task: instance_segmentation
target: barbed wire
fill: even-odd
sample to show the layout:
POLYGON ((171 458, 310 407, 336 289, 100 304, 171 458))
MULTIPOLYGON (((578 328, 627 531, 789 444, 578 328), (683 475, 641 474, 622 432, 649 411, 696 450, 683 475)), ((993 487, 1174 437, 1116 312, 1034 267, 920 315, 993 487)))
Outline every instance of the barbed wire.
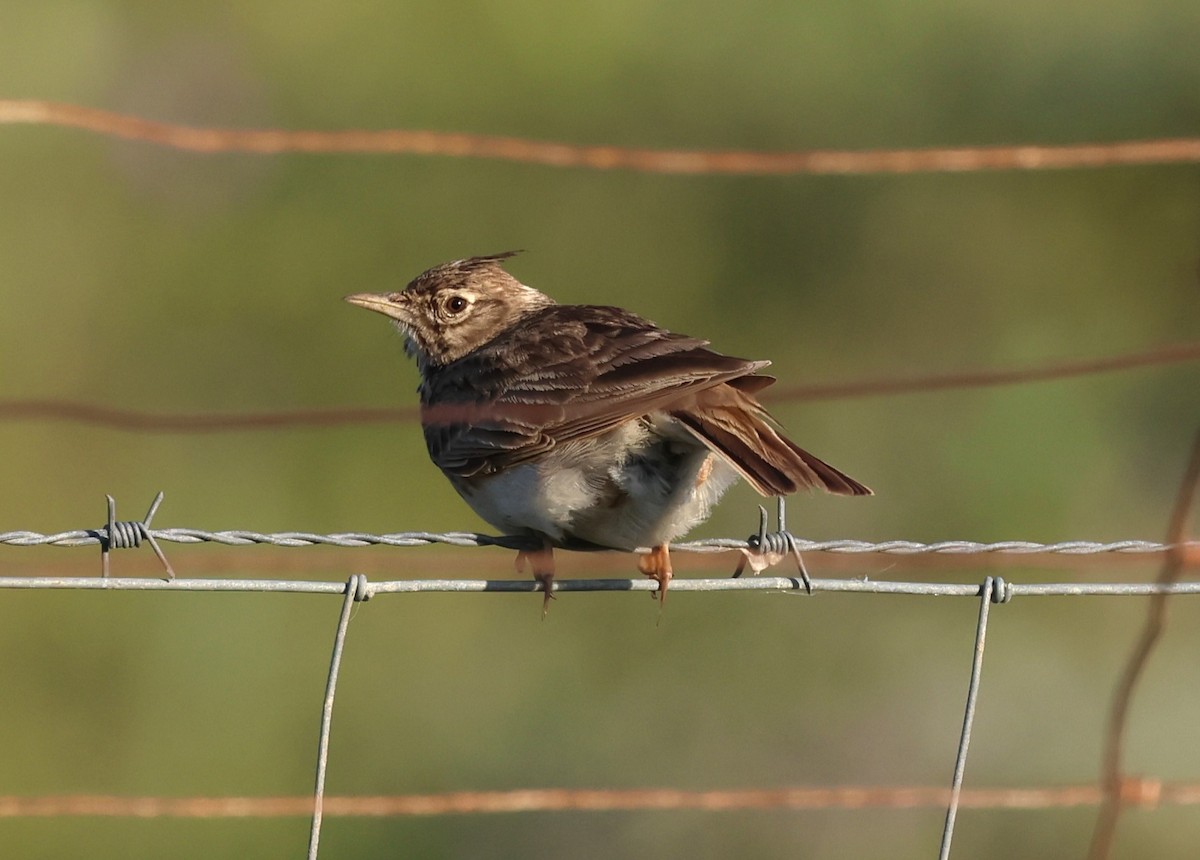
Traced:
MULTIPOLYGON (((471 532, 430 532, 422 531, 376 534, 367 532, 318 533, 297 531, 266 533, 249 530, 209 530, 193 528, 154 528, 151 523, 165 496, 161 491, 153 499, 145 517, 139 521, 122 521, 115 519, 116 505, 112 496, 106 496, 107 524, 95 529, 79 529, 50 533, 21 530, 0 532, 0 545, 78 547, 98 544, 104 553, 104 573, 107 577, 107 554, 110 549, 136 547, 143 539, 149 542, 169 575, 172 571, 157 541, 185 544, 214 543, 231 546, 268 545, 293 548, 311 546, 356 547, 376 546, 409 547, 443 544, 458 547, 496 546, 521 550, 541 548, 541 540, 525 535, 488 535, 471 532)), ((1079 540, 1045 543, 1021 540, 986 542, 951 540, 929 543, 901 540, 868 541, 852 539, 810 540, 797 537, 786 530, 786 499, 778 496, 776 514, 779 532, 768 532, 766 508, 760 507, 759 531, 745 539, 715 538, 674 543, 670 547, 673 551, 707 553, 735 550, 760 554, 770 546, 794 546, 798 551, 842 554, 949 555, 1000 554, 1029 555, 1055 554, 1084 555, 1111 553, 1134 555, 1159 554, 1178 550, 1184 564, 1193 552, 1200 552, 1200 542, 1129 540, 1102 542, 1079 540)), ((638 553, 649 552, 649 547, 634 549, 638 553)))
MULTIPOLYGON (((215 543, 230 546, 268 545, 293 548, 311 546, 360 547, 374 546, 411 547, 441 544, 457 547, 497 546, 512 549, 536 548, 541 544, 524 536, 494 536, 468 532, 406 532, 377 534, 361 532, 348 532, 324 534, 296 531, 264 533, 247 530, 209 530, 189 528, 148 529, 147 533, 160 541, 184 544, 215 543)), ((1078 540, 1048 543, 1019 540, 988 542, 953 540, 926 543, 903 540, 868 541, 853 539, 812 540, 795 538, 799 551, 845 554, 884 554, 907 555, 932 554, 1005 554, 1024 555, 1047 554, 1085 555, 1108 553, 1131 555, 1161 554, 1173 548, 1172 544, 1143 540, 1127 540, 1104 542, 1078 540)), ((51 546, 74 547, 105 544, 105 528, 80 529, 48 534, 30 531, 0 532, 0 544, 15 546, 51 546)), ((671 544, 670 551, 708 553, 747 549, 747 539, 713 538, 671 544)), ((1199 542, 1183 542, 1180 546, 1187 552, 1200 548, 1199 542)), ((634 552, 646 552, 650 548, 639 548, 634 552)))
MULTIPOLYGON (((210 433, 304 427, 333 427, 418 421, 418 407, 358 407, 286 410, 237 414, 229 413, 154 413, 63 399, 0 399, 0 421, 40 420, 104 427, 121 431, 151 433, 210 433)), ((947 373, 939 372, 805 385, 778 386, 765 392, 762 399, 769 403, 808 402, 920 393, 1044 382, 1141 368, 1170 366, 1200 360, 1200 342, 1164 345, 1148 349, 1088 359, 1054 361, 1028 367, 1002 368, 947 373)))
POLYGON ((1060 145, 1025 145, 861 150, 821 150, 770 152, 640 148, 604 145, 579 145, 506 136, 404 129, 323 131, 319 130, 248 129, 200 127, 150 120, 142 117, 53 101, 0 99, 0 124, 23 124, 75 128, 106 136, 199 153, 245 152, 259 154, 300 153, 361 153, 490 159, 534 164, 551 167, 701 175, 849 175, 1093 168, 1124 165, 1200 163, 1200 138, 1158 139, 1060 145))
MULTIPOLYGON (((1161 554, 1108 552, 1088 555, 988 553, 966 554, 928 553, 917 554, 821 553, 818 560, 824 576, 832 577, 859 577, 885 568, 892 578, 936 577, 942 579, 966 576, 974 579, 986 572, 1020 571, 1019 576, 1090 578, 1113 582, 1125 577, 1142 578, 1147 570, 1161 566, 1161 554)), ((298 548, 268 545, 222 546, 219 552, 207 551, 209 543, 168 546, 174 564, 186 569, 186 575, 193 578, 253 575, 262 578, 312 579, 346 566, 345 548, 321 545, 298 548)), ((513 569, 512 558, 505 552, 479 552, 476 547, 433 546, 416 554, 404 566, 419 567, 422 577, 453 578, 468 569, 475 578, 506 578, 513 569)), ((562 576, 616 576, 630 573, 630 556, 622 552, 562 553, 556 559, 562 576)), ((94 576, 92 554, 57 551, 37 556, 36 571, 40 576, 94 576)), ((394 549, 382 544, 355 549, 352 570, 382 580, 396 574, 398 561, 394 549)), ((720 576, 731 572, 739 550, 688 553, 685 575, 720 576)), ((151 554, 125 554, 120 563, 121 576, 153 576, 163 565, 151 554)), ((0 574, 23 575, 30 570, 31 552, 0 544, 0 574)), ((1184 547, 1189 566, 1200 567, 1200 546, 1184 547)))
MULTIPOLYGON (((157 541, 243 545, 264 543, 280 546, 410 546, 441 542, 459 546, 526 546, 526 538, 459 533, 408 532, 395 534, 222 531, 153 528, 151 522, 164 498, 158 493, 141 521, 117 521, 115 500, 108 495, 105 526, 47 534, 25 530, 0 533, 0 543, 17 546, 101 546, 103 575, 96 577, 0 577, 0 589, 53 589, 339 593, 343 597, 322 705, 308 852, 309 860, 316 860, 325 808, 325 787, 336 686, 353 606, 380 594, 444 592, 535 592, 551 587, 556 591, 656 591, 661 585, 649 580, 609 579, 555 580, 551 586, 537 580, 396 580, 372 582, 363 574, 352 574, 346 582, 231 579, 176 579, 157 541), (150 543, 165 569, 166 579, 110 577, 108 556, 112 549, 136 547, 144 540, 150 543)), ((702 552, 737 550, 765 561, 779 561, 780 547, 848 553, 1067 553, 1114 553, 1167 554, 1169 571, 1152 583, 1010 583, 998 576, 987 576, 981 584, 872 581, 868 579, 810 579, 797 555, 800 577, 757 576, 737 579, 742 567, 730 579, 676 579, 673 590, 681 593, 706 591, 859 592, 977 597, 980 602, 963 722, 949 790, 939 858, 949 858, 957 812, 962 802, 964 775, 981 675, 990 607, 1021 595, 1135 595, 1200 594, 1200 582, 1179 582, 1179 573, 1200 544, 1181 540, 1193 498, 1187 484, 1200 480, 1200 438, 1198 434, 1167 542, 1133 541, 1108 542, 1072 541, 1047 544, 1024 541, 993 542, 947 541, 931 544, 908 541, 801 541, 786 530, 784 499, 778 499, 777 532, 767 533, 767 512, 761 508, 759 532, 743 541, 720 539, 678 544, 675 549, 702 552)), ((1102 786, 1102 810, 1120 809, 1125 778, 1116 759, 1102 786)), ((1132 662, 1134 678, 1149 653, 1153 638, 1132 662)), ((1124 719, 1113 722, 1119 737, 1124 732, 1124 719)), ((1117 699, 1132 695, 1132 682, 1117 699)), ((1095 841, 1112 840, 1110 830, 1095 841)), ((1106 812, 1098 823, 1097 834, 1101 833, 1106 812)))
MULTIPOLYGON (((308 593, 345 593, 345 583, 274 579, 177 579, 158 542, 188 544, 211 543, 231 546, 268 545, 280 547, 411 547, 441 544, 465 548, 493 546, 519 550, 540 548, 540 541, 521 535, 494 536, 470 532, 406 532, 386 534, 351 532, 324 534, 296 531, 265 533, 246 530, 208 530, 189 528, 155 528, 150 525, 164 498, 162 491, 155 496, 143 521, 117 521, 114 497, 106 496, 107 523, 99 528, 46 533, 23 530, 0 533, 0 545, 20 546, 101 547, 101 577, 0 576, 0 588, 301 592, 308 593), (164 579, 110 578, 109 553, 113 549, 138 547, 143 539, 151 545, 165 572, 164 579)), ((713 553, 738 551, 757 560, 756 570, 782 560, 786 553, 772 548, 788 546, 805 553, 964 556, 971 555, 1166 555, 1182 568, 1200 558, 1200 541, 1182 541, 1182 525, 1174 542, 1131 540, 1103 542, 1078 540, 1049 543, 1015 540, 988 543, 960 540, 925 543, 903 540, 869 541, 846 539, 817 541, 798 538, 786 530, 785 498, 777 498, 778 532, 768 532, 766 508, 760 507, 759 531, 745 539, 720 538, 681 542, 670 546, 676 552, 713 553)), ((809 580, 801 565, 801 578, 768 576, 740 578, 741 564, 731 579, 675 579, 672 591, 790 591, 800 587, 827 591, 982 596, 978 585, 859 579, 809 580)), ((996 584, 996 602, 1005 602, 1013 595, 1151 595, 1200 593, 1200 582, 1178 582, 1178 577, 1153 583, 1009 583, 999 576, 987 578, 996 584)), ((380 593, 450 592, 530 592, 544 589, 538 580, 453 579, 410 579, 369 582, 364 574, 356 574, 361 601, 380 593)), ((554 591, 654 591, 659 583, 643 579, 555 579, 554 591)))

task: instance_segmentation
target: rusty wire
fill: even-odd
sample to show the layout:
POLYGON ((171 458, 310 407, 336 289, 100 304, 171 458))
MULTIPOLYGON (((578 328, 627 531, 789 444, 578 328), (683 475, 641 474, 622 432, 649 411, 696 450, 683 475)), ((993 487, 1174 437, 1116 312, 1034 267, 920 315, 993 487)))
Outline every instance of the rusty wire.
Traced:
MULTIPOLYGON (((297 409, 243 413, 154 413, 65 399, 39 398, 0 398, 0 421, 47 421, 100 427, 127 432, 170 434, 202 434, 288 428, 313 428, 408 422, 419 419, 418 407, 353 407, 322 409, 297 409)), ((810 402, 878 396, 900 395, 1042 382, 1149 367, 1174 365, 1200 360, 1200 342, 1164 345, 1132 352, 1094 358, 1053 361, 1034 366, 868 378, 838 383, 784 386, 766 392, 762 398, 767 403, 810 402)))
MULTIPOLYGON (((951 790, 942 786, 810 786, 700 791, 669 788, 595 789, 542 788, 393 795, 329 796, 324 799, 324 814, 333 817, 393 817, 571 811, 609 812, 614 811, 675 810, 735 811, 742 810, 842 810, 943 808, 949 801, 951 790)), ((46 796, 0 796, 0 818, 37 817, 252 818, 302 817, 313 814, 312 796, 216 797, 185 797, 90 795, 50 795, 46 796)), ((1042 810, 1098 806, 1106 793, 1102 785, 1067 785, 1059 786, 962 788, 960 808, 1042 810)), ((1166 782, 1144 776, 1125 780, 1121 792, 1125 807, 1200 806, 1200 783, 1166 782)))
MULTIPOLYGON (((433 591, 535 591, 539 584, 482 580, 409 580, 369 583, 361 573, 344 583, 304 583, 273 580, 150 580, 102 578, 3 577, 0 587, 334 592, 344 595, 323 707, 315 795, 309 798, 118 798, 91 796, 35 798, 0 797, 0 817, 66 815, 216 816, 313 814, 309 856, 315 858, 322 811, 335 815, 447 814, 562 809, 656 809, 839 808, 948 806, 941 853, 946 857, 957 806, 1023 808, 1100 804, 1089 856, 1101 860, 1109 855, 1120 811, 1128 807, 1200 803, 1200 785, 1130 777, 1124 773, 1123 748, 1130 706, 1139 679, 1165 627, 1167 595, 1200 593, 1200 583, 1180 581, 1183 569, 1197 557, 1197 543, 1183 540, 1200 476, 1199 434, 1164 544, 1139 541, 1084 548, 1014 542, 986 545, 955 541, 932 546, 907 542, 799 542, 805 551, 958 553, 1151 552, 1166 555, 1162 571, 1155 583, 1011 584, 989 576, 982 585, 943 583, 882 583, 859 580, 815 580, 816 590, 975 596, 982 601, 967 709, 951 788, 834 787, 687 792, 671 789, 619 790, 540 789, 373 798, 323 798, 334 690, 352 603, 376 594, 433 591), (979 675, 988 606, 1017 594, 1150 594, 1148 618, 1114 694, 1099 785, 1032 789, 963 789, 962 774, 979 675)), ((497 136, 410 130, 291 131, 276 129, 197 128, 67 104, 36 100, 0 100, 0 124, 26 124, 75 128, 102 135, 201 153, 374 153, 497 159, 550 166, 688 174, 859 174, 1096 168, 1116 165, 1200 163, 1200 138, 1040 146, 1034 145, 852 151, 773 152, 674 150, 579 145, 497 136)), ((0 419, 63 420, 145 432, 197 432, 411 420, 415 409, 306 410, 245 415, 151 415, 61 400, 10 400, 0 404, 0 419)), ((1020 369, 958 373, 777 389, 775 400, 816 400, 1011 384, 1196 360, 1200 344, 1181 344, 1133 354, 1020 369)), ((111 511, 106 527, 56 535, 7 532, 9 544, 100 544, 104 551, 160 540, 276 543, 286 545, 384 543, 395 546, 401 536, 226 533, 152 529, 149 522, 117 523, 111 511)), ((748 580, 680 580, 674 590, 798 590, 801 584, 792 577, 764 577, 748 580)), ((578 580, 555 583, 563 591, 653 590, 655 583, 624 580, 578 580)), ((431 538, 465 546, 504 542, 476 535, 435 535, 431 538)), ((682 546, 708 552, 735 549, 746 542, 729 541, 682 546)))
POLYGON ((354 153, 491 159, 553 167, 700 175, 845 175, 1095 168, 1122 165, 1181 164, 1200 162, 1200 138, 1157 139, 1054 145, 987 146, 861 150, 819 150, 768 152, 637 148, 606 145, 581 145, 504 136, 408 129, 322 131, 318 130, 248 129, 200 127, 164 122, 60 101, 0 99, 0 124, 23 124, 74 128, 106 136, 199 153, 354 153))
MULTIPOLYGON (((1106 860, 1110 855, 1119 816, 1126 801, 1122 791, 1124 747, 1133 695, 1150 657, 1166 628, 1167 593, 1159 592, 1151 597, 1144 626, 1135 642, 1114 693, 1101 762, 1101 784, 1104 789, 1104 797, 1093 833, 1088 855, 1089 860, 1106 860)), ((1180 581, 1188 557, 1181 546, 1200 486, 1200 430, 1194 440, 1190 457, 1175 500, 1167 533, 1167 542, 1174 546, 1166 555, 1157 583, 1162 586, 1170 586, 1180 581)))

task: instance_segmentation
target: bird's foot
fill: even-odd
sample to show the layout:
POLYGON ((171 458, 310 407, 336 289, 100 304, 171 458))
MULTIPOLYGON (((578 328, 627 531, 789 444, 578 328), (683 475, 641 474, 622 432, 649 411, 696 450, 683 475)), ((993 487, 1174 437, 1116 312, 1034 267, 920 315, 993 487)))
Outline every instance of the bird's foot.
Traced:
POLYGON ((543 598, 542 619, 546 617, 551 600, 556 599, 553 590, 553 583, 555 572, 553 556, 553 549, 546 544, 541 549, 529 551, 519 551, 515 562, 516 570, 520 573, 524 573, 527 565, 532 568, 533 577, 542 584, 543 598))
POLYGON ((672 575, 672 568, 667 544, 662 544, 655 547, 648 553, 640 557, 638 561, 638 568, 641 573, 656 580, 659 586, 656 592, 651 592, 658 597, 661 611, 672 575))
POLYGON ((795 537, 786 529, 785 501, 782 496, 778 498, 777 515, 778 531, 767 533, 767 524, 768 516, 765 508, 760 505, 760 521, 758 533, 747 538, 748 547, 740 550, 743 555, 733 574, 735 578, 741 576, 748 563, 755 575, 791 555, 795 559, 805 591, 812 594, 812 582, 797 546, 795 537))

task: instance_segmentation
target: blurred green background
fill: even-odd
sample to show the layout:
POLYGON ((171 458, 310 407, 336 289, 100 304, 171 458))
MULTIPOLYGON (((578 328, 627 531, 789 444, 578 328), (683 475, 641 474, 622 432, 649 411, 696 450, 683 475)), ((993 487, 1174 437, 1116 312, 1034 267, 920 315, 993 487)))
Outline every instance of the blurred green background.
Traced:
MULTIPOLYGON (((1060 172, 824 178, 675 177, 422 157, 191 155, 50 127, 0 127, 0 398, 69 398, 156 413, 413 405, 416 374, 384 322, 340 302, 346 293, 397 288, 428 265, 463 256, 525 247, 511 271, 561 301, 622 304, 734 354, 767 359, 789 385, 1100 356, 1195 338, 1200 318, 1200 167, 1174 166, 1060 172)), ((5 5, 0 28, 0 94, 67 101, 189 124, 300 129, 422 128, 637 146, 775 150, 1098 141, 1196 135, 1200 126, 1200 6, 1192 0, 1079 4, 954 2, 492 4, 47 2, 5 5)), ((328 790, 335 795, 539 787, 715 789, 804 785, 943 785, 949 780, 967 679, 976 608, 973 601, 859 596, 675 595, 660 625, 645 595, 564 595, 541 623, 537 595, 383 596, 355 610, 335 716, 328 790)), ((310 791, 319 708, 338 600, 311 596, 0 592, 0 794, 293 795, 310 791)), ((790 524, 807 538, 1068 540, 1160 537, 1199 414, 1195 364, 1036 385, 776 407, 798 442, 877 489, 876 499, 796 498, 790 524)), ((106 491, 132 519, 163 489, 158 526, 328 531, 485 530, 427 460, 416 424, 199 435, 144 435, 34 421, 1 423, 0 529, 55 531, 101 525, 106 491)), ((941 810, 838 812, 661 812, 326 820, 322 857, 930 857, 939 839, 941 810)), ((1109 693, 1145 610, 1140 599, 1021 599, 994 612, 968 786, 1054 785, 1094 781, 1109 693)), ((29 819, 0 821, 5 857, 297 857, 306 843, 307 820, 29 819)), ((1168 779, 1200 779, 1199 603, 1181 599, 1139 694, 1129 743, 1130 769, 1168 779)), ((167 548, 181 576, 511 576, 508 551, 167 548)), ((962 812, 955 857, 1076 857, 1085 850, 1093 809, 962 812)), ((1118 833, 1121 857, 1192 856, 1200 831, 1193 808, 1127 814, 1118 833)), ((979 580, 979 566, 914 568, 889 557, 810 557, 815 576, 979 580)), ((6 575, 98 572, 95 550, 0 548, 6 575)), ((1003 568, 1012 580, 1151 578, 1153 563, 1129 561, 1068 569, 1003 568)), ((757 498, 742 486, 695 537, 743 536, 755 526, 757 498)), ((631 558, 566 557, 564 576, 635 575, 631 558)), ((676 575, 714 575, 735 561, 680 556, 676 575)), ((156 574, 146 548, 113 557, 120 574, 156 574)))

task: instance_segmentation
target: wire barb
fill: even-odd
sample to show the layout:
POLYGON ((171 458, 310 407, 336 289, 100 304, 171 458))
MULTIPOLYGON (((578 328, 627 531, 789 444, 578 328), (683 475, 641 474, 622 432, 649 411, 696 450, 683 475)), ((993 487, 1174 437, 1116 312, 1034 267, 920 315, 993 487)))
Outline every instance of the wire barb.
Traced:
POLYGON ((812 595, 813 591, 812 582, 799 551, 796 538, 787 530, 785 499, 782 495, 777 500, 777 532, 767 532, 768 513, 763 506, 759 505, 760 519, 758 533, 747 537, 747 547, 742 549, 742 556, 733 574, 733 578, 740 578, 748 562, 755 575, 782 560, 785 556, 790 555, 795 559, 806 594, 812 595))
POLYGON ((152 520, 163 500, 164 494, 161 490, 153 500, 146 515, 142 521, 116 521, 116 504, 113 495, 106 495, 107 507, 107 517, 106 526, 93 532, 94 536, 100 543, 102 563, 102 579, 108 579, 110 575, 109 552, 113 549, 135 548, 140 546, 143 539, 147 541, 164 567, 166 581, 172 581, 175 577, 174 571, 150 529, 152 520))

